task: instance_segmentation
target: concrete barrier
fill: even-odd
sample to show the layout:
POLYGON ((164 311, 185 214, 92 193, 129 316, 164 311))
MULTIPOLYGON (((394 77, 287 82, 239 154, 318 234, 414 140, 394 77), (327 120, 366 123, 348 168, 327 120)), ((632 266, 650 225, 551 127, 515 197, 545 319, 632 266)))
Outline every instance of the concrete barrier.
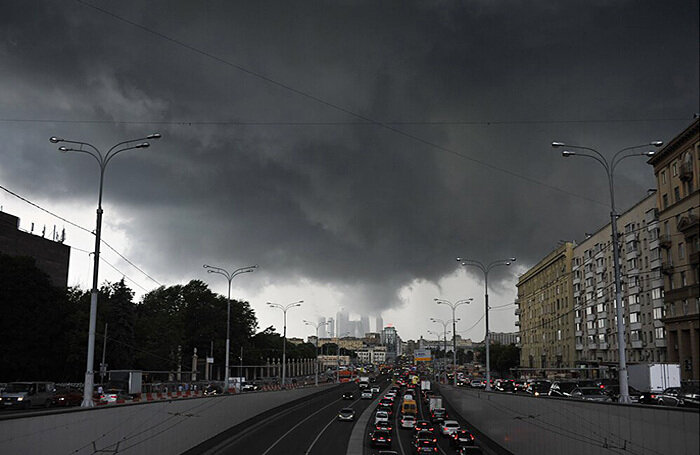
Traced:
POLYGON ((650 455, 673 454, 697 455, 700 451, 700 412, 690 409, 635 405, 620 405, 616 403, 596 403, 579 400, 540 398, 524 395, 481 391, 442 385, 439 392, 466 420, 493 441, 514 454, 521 455, 563 454, 572 455, 611 454, 650 455))
POLYGON ((160 453, 178 454, 186 451, 230 428, 268 410, 334 387, 333 384, 291 390, 197 398, 180 398, 164 401, 144 401, 130 405, 106 406, 90 409, 75 408, 61 412, 54 411, 30 414, 4 416, 0 421, 0 451, 3 455, 26 454, 93 454, 98 452, 126 454, 160 453))

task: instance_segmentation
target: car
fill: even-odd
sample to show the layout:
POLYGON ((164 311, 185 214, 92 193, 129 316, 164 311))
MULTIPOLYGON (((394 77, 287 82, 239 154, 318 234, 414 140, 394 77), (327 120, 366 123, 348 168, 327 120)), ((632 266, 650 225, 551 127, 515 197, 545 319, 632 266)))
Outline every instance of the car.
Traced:
POLYGON ((0 407, 5 408, 10 408, 17 407, 25 409, 38 406, 49 407, 52 403, 52 399, 55 392, 55 384, 52 382, 13 382, 8 384, 0 396, 0 407))
POLYGON ((375 425, 381 422, 389 423, 389 415, 387 412, 383 411, 377 411, 375 414, 375 419, 374 423, 375 425))
POLYGON ((417 432, 421 430, 427 430, 431 432, 435 431, 434 430, 434 427, 432 423, 426 420, 416 420, 414 426, 414 431, 417 432))
POLYGON ((106 403, 116 403, 120 401, 125 401, 133 399, 130 395, 126 394, 124 390, 120 389, 111 388, 104 391, 99 397, 99 401, 106 403))
POLYGON ((380 388, 377 386, 372 386, 371 388, 371 392, 374 394, 379 394, 380 392, 380 388))
POLYGON ((556 381, 551 384, 550 389, 548 392, 548 396, 561 397, 571 397, 571 393, 574 389, 578 387, 578 383, 575 381, 556 381))
POLYGON ((437 439, 433 432, 432 431, 424 430, 419 430, 414 433, 413 438, 414 445, 417 440, 428 440, 432 442, 437 443, 437 439))
POLYGON ((482 383, 482 381, 477 379, 474 379, 470 381, 470 387, 475 388, 483 388, 484 386, 482 383))
POLYGON ((349 407, 344 407, 346 408, 343 408, 338 412, 337 419, 341 421, 354 421, 355 419, 355 411, 354 409, 349 407))
POLYGON ((375 426, 375 430, 379 430, 391 432, 392 428, 391 424, 388 422, 382 422, 384 421, 377 423, 375 426))
POLYGON ((443 408, 436 408, 431 412, 430 417, 431 422, 438 423, 444 421, 448 416, 446 410, 443 408))
POLYGON ((53 394, 51 405, 54 406, 68 407, 69 406, 77 406, 82 403, 83 395, 83 391, 80 389, 68 386, 70 387, 58 387, 54 395, 53 394))
POLYGON ((504 380, 496 384, 495 389, 496 390, 500 392, 511 393, 515 393, 516 389, 513 381, 511 380, 504 380))
POLYGON ((437 443, 433 441, 429 440, 418 440, 414 442, 414 447, 415 453, 419 455, 422 454, 433 454, 438 452, 437 443))
POLYGON ((459 430, 460 426, 459 422, 452 420, 445 420, 440 427, 440 433, 445 437, 449 437, 453 433, 459 430))
POLYGON ((571 392, 571 397, 590 401, 605 402, 609 402, 613 400, 606 394, 604 390, 599 387, 578 387, 571 392))
POLYGON ((389 450, 381 450, 376 454, 379 455, 398 455, 398 452, 389 450))
POLYGON ((360 398, 363 399, 371 399, 373 398, 373 394, 368 390, 362 390, 360 398))
POLYGON ((400 419, 400 424, 401 428, 408 429, 413 429, 415 425, 416 421, 415 417, 411 415, 405 415, 400 419))
POLYGON ((548 394, 551 387, 551 382, 546 380, 536 380, 538 381, 533 381, 529 383, 526 389, 526 393, 530 394, 536 397, 548 394))
POLYGON ((673 406, 675 407, 683 405, 683 399, 681 395, 681 387, 671 387, 665 389, 661 393, 656 395, 656 404, 667 406, 673 406))
POLYGON ((352 392, 344 392, 342 396, 342 399, 346 400, 350 400, 354 399, 354 393, 352 392))
POLYGON ((391 447, 391 442, 392 440, 391 435, 389 432, 381 430, 377 430, 370 432, 369 436, 370 440, 370 444, 374 447, 391 447))
MULTIPOLYGON (((605 394, 609 396, 614 403, 619 401, 619 384, 608 384, 603 390, 605 394)), ((642 393, 636 389, 628 385, 628 391, 631 403, 639 403, 642 395, 642 393)))
POLYGON ((241 392, 258 391, 260 388, 257 384, 251 383, 243 383, 240 388, 241 392))
POLYGON ((461 429, 451 434, 450 440, 450 444, 456 448, 464 446, 471 446, 475 445, 475 438, 473 434, 467 430, 461 429))
POLYGON ((393 407, 394 401, 390 399, 385 397, 386 398, 382 398, 379 402, 379 405, 391 407, 393 407))
POLYGON ((462 446, 457 449, 456 455, 479 455, 483 454, 483 452, 480 447, 476 446, 472 446, 464 445, 466 446, 462 446))
POLYGON ((390 418, 393 416, 393 408, 391 405, 387 405, 381 404, 377 406, 377 411, 383 411, 387 413, 390 418))

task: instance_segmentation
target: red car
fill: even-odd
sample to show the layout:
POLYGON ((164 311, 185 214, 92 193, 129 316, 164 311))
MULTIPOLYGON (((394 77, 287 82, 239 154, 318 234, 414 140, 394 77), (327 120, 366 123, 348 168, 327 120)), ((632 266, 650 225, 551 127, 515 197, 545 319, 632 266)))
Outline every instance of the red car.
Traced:
POLYGON ((78 406, 82 403, 83 397, 83 391, 79 389, 70 387, 64 388, 57 388, 57 389, 51 401, 51 406, 60 406, 64 407, 71 406, 78 406))

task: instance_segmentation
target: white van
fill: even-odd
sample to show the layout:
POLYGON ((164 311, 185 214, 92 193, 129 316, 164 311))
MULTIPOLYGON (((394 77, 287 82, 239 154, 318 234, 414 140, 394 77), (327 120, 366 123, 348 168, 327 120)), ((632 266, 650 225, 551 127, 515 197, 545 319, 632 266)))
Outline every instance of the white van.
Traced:
POLYGON ((13 382, 8 384, 0 397, 0 406, 3 408, 14 408, 12 407, 27 409, 31 407, 50 407, 55 393, 55 384, 52 382, 13 382))

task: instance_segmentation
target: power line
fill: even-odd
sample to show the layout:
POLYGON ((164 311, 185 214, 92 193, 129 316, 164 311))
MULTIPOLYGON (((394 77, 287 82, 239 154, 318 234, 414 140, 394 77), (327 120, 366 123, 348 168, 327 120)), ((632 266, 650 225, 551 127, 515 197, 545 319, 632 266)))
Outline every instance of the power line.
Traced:
MULTIPOLYGON (((15 197, 47 214, 63 221, 66 223, 94 236, 94 232, 67 219, 49 210, 44 208, 0 184, 0 189, 1 189, 15 197)), ((160 286, 164 285, 151 276, 123 255, 102 238, 100 242, 111 250, 121 258, 148 278, 160 286)), ((85 252, 90 252, 74 247, 70 247, 85 252)), ((137 285, 143 289, 138 283, 137 285)))
POLYGON ((607 207, 607 203, 595 200, 527 176, 467 155, 437 144, 396 127, 389 123, 377 120, 331 102, 260 73, 230 61, 141 24, 130 20, 113 12, 83 0, 74 0, 80 4, 93 9, 124 23, 128 24, 150 34, 236 70, 288 91, 332 109, 348 115, 368 124, 372 124, 427 146, 431 148, 481 165, 489 169, 494 170, 530 183, 544 187, 551 190, 607 207))
MULTIPOLYGON (((368 121, 250 121, 228 120, 113 120, 79 119, 39 118, 0 118, 0 122, 9 123, 46 123, 69 124, 148 125, 193 126, 364 126, 379 126, 375 123, 368 121)), ((486 126, 509 125, 554 124, 610 123, 632 123, 689 120, 685 117, 670 117, 666 118, 628 119, 578 119, 556 120, 541 119, 535 120, 475 120, 471 121, 451 120, 423 121, 382 121, 385 125, 408 126, 486 126)))

